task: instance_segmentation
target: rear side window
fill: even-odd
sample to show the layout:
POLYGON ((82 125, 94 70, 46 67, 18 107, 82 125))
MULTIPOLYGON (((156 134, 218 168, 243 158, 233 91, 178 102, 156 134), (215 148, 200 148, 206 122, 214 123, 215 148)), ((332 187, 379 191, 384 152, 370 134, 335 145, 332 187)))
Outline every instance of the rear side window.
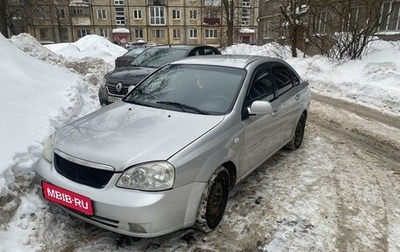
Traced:
POLYGON ((275 67, 273 68, 273 72, 275 77, 278 91, 278 95, 280 95, 284 93, 293 87, 292 74, 290 70, 286 67, 280 66, 279 67, 275 67))

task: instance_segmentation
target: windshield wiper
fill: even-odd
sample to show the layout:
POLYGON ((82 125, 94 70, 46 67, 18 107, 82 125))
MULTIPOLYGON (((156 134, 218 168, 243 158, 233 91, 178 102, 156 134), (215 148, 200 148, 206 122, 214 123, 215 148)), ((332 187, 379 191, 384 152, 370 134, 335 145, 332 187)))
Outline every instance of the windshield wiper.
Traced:
POLYGON ((178 107, 183 111, 186 112, 187 110, 191 110, 196 112, 200 114, 208 115, 209 113, 205 111, 200 109, 183 103, 167 101, 158 101, 155 103, 161 104, 165 104, 173 106, 178 107))

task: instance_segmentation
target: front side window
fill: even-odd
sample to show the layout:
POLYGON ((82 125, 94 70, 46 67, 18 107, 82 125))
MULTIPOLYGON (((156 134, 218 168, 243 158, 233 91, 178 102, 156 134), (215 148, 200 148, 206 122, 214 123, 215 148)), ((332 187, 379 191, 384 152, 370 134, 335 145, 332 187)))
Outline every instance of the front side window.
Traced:
POLYGON ((246 99, 248 106, 254 101, 258 100, 269 101, 269 102, 275 99, 275 91, 274 78, 271 70, 265 65, 260 67, 256 71, 251 87, 247 96, 246 99))
POLYGON ((216 115, 223 115, 229 113, 233 107, 247 71, 241 69, 217 66, 197 65, 180 65, 172 64, 161 69, 141 83, 126 96, 123 101, 148 106, 177 111, 185 113, 192 113, 216 115))
POLYGON ((165 25, 166 21, 165 20, 165 7, 161 6, 154 6, 156 7, 151 7, 149 8, 149 12, 150 24, 153 25, 165 25))

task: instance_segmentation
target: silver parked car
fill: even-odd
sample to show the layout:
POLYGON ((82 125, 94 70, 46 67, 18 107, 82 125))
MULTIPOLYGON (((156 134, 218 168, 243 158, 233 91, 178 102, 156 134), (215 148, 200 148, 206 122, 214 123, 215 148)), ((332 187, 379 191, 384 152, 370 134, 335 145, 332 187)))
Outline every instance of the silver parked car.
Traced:
POLYGON ((154 237, 192 226, 207 232, 215 228, 223 217, 230 189, 284 146, 293 149, 299 148, 302 141, 311 98, 309 85, 284 61, 270 57, 235 55, 216 55, 185 58, 166 65, 147 77, 120 101, 77 120, 57 130, 46 142, 43 157, 34 168, 40 179, 44 198, 57 204, 73 215, 95 225, 119 233, 137 237, 154 237))

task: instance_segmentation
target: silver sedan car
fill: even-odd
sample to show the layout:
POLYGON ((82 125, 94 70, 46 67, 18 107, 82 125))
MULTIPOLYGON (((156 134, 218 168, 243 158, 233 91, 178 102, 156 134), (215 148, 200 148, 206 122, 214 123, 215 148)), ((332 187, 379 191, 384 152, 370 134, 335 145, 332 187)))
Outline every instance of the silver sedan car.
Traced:
POLYGON ((57 130, 46 142, 42 158, 34 168, 41 182, 43 197, 63 208, 69 213, 90 223, 115 232, 136 237, 154 237, 192 226, 206 232, 213 230, 220 222, 223 217, 230 190, 281 148, 297 149, 301 146, 311 98, 309 84, 301 78, 291 66, 279 59, 260 56, 230 55, 214 55, 187 58, 167 64, 146 78, 120 101, 79 119, 57 130))

